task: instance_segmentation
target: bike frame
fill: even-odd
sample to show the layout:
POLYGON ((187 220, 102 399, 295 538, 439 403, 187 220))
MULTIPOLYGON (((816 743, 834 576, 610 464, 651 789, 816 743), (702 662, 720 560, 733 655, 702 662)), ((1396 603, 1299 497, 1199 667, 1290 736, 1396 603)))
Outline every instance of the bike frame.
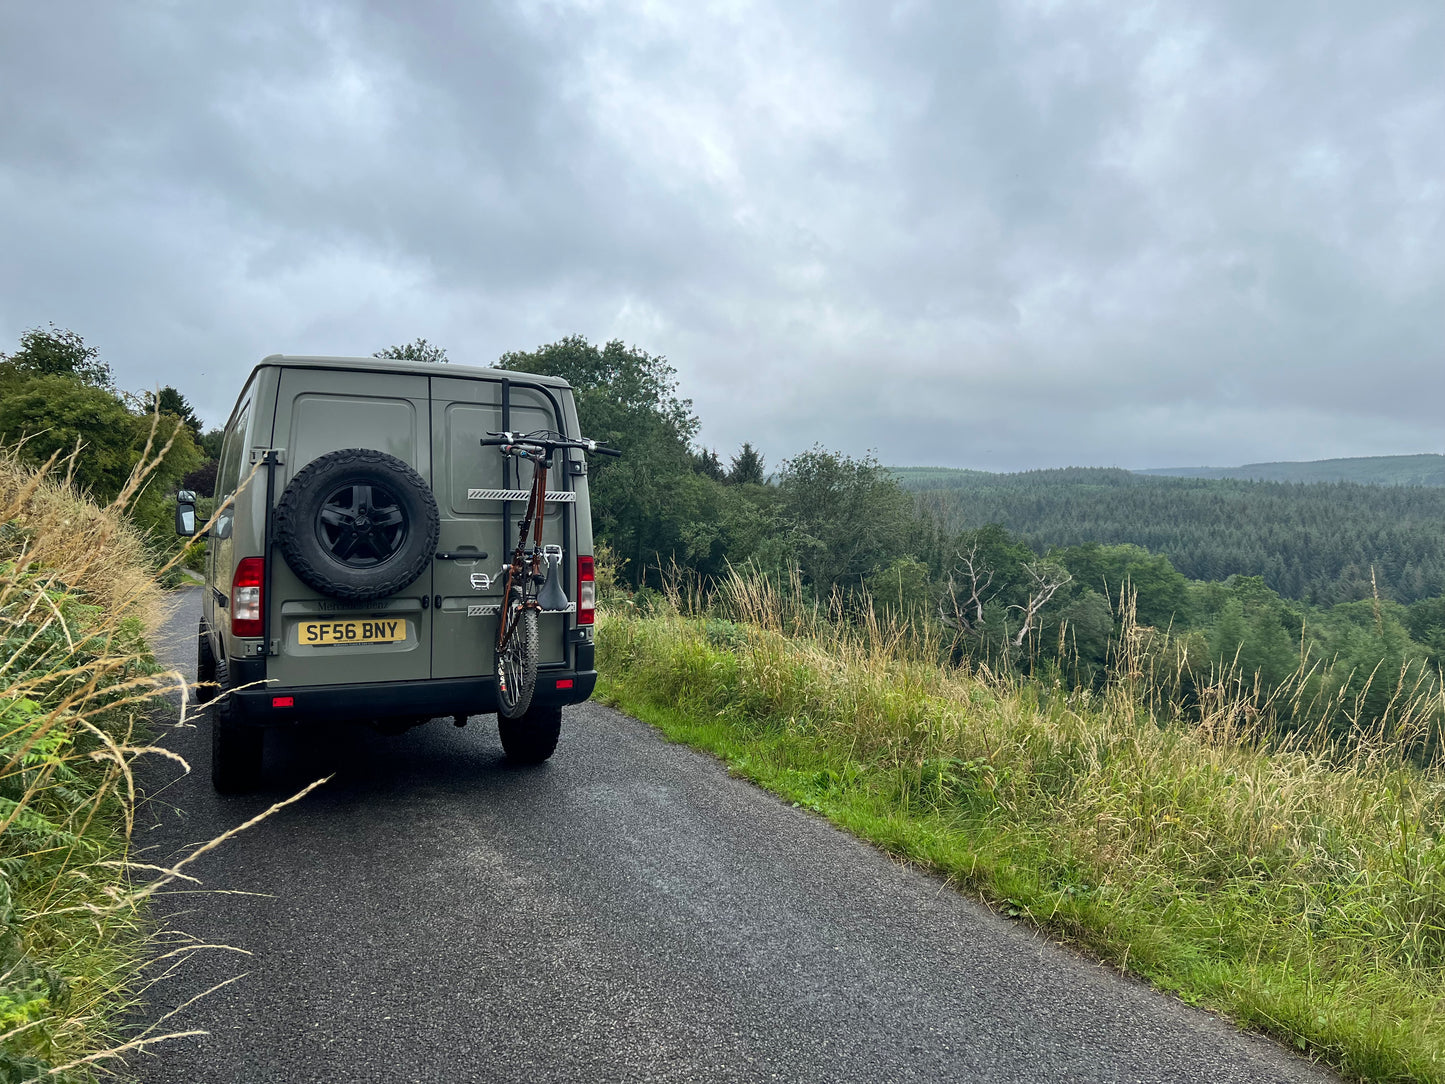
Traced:
MULTIPOLYGON (((533 466, 533 478, 515 549, 507 569, 499 617, 497 647, 499 651, 504 649, 515 628, 512 618, 511 593, 514 584, 524 577, 533 577, 533 584, 543 574, 540 567, 544 524, 547 477, 551 467, 553 450, 520 440, 504 448, 504 452, 529 460, 533 466), (530 563, 525 552, 529 532, 534 536, 530 563)), ((523 609, 540 609, 535 594, 529 597, 523 589, 523 609)))

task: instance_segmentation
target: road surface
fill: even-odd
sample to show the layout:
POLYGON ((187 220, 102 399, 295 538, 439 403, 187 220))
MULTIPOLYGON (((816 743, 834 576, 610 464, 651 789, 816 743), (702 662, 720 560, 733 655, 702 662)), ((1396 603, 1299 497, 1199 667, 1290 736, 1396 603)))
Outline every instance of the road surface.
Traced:
MULTIPOLYGON (((225 800, 209 789, 206 727, 163 727, 162 741, 192 762, 191 776, 157 760, 145 773, 151 792, 137 831, 143 861, 168 861, 333 771, 333 781, 194 864, 208 891, 167 896, 159 908, 171 928, 251 953, 206 952, 153 990, 146 1010, 152 1019, 228 977, 245 976, 184 1010, 168 1026, 206 1028, 208 1037, 176 1040, 130 1062, 139 1079, 157 1084, 676 1081, 1322 1081, 1335 1079, 1274 1045, 1078 957, 726 772, 713 758, 665 742, 647 725, 591 703, 568 711, 557 756, 541 768, 515 769, 504 761, 491 716, 458 730, 444 719, 392 738, 359 726, 282 734, 268 746, 265 793, 225 800)), ((184 591, 159 652, 177 665, 193 666, 199 589, 184 591)))

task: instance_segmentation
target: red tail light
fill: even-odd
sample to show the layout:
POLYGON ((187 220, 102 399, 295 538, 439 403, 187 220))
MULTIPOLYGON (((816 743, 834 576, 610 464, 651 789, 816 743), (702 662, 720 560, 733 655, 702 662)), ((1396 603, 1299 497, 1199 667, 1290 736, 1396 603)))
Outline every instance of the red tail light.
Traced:
POLYGON ((234 574, 231 595, 231 627, 233 635, 239 637, 259 637, 263 635, 263 600, 264 563, 261 557, 248 557, 240 561, 234 574))
POLYGON ((578 555, 578 566, 577 620, 579 624, 593 625, 595 618, 596 591, 594 557, 590 555, 578 555))

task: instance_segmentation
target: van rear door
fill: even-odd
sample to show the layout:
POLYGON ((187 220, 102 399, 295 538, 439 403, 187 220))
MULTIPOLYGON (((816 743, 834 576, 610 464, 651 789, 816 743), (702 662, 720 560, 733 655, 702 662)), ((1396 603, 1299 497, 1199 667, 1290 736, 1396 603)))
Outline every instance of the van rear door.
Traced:
MULTIPOLYGON (((278 551, 273 551, 271 581, 271 637, 279 643, 279 654, 270 658, 266 675, 282 687, 423 680, 431 675, 429 598, 432 588, 430 566, 418 579, 390 597, 359 603, 344 601, 317 592, 299 580, 278 551), (395 622, 406 622, 402 638, 387 642, 344 642, 348 631, 360 632, 384 620, 388 637, 397 633, 395 622)), ((276 499, 300 470, 322 454, 346 448, 375 448, 405 461, 425 479, 432 477, 428 377, 401 373, 352 372, 299 368, 286 368, 281 372, 272 446, 284 448, 284 460, 275 478, 276 499)))
MULTIPOLYGON (((440 512, 440 541, 433 573, 434 595, 431 673, 436 678, 492 675, 502 584, 498 575, 515 546, 531 477, 531 466, 518 467, 495 447, 481 447, 480 440, 495 431, 566 430, 559 403, 542 388, 499 379, 487 380, 431 377, 433 487, 440 512)), ((563 585, 571 599, 575 505, 562 456, 558 455, 548 478, 549 497, 544 523, 544 543, 564 546, 563 585)), ((542 615, 540 665, 561 665, 564 660, 564 637, 569 614, 542 615)))

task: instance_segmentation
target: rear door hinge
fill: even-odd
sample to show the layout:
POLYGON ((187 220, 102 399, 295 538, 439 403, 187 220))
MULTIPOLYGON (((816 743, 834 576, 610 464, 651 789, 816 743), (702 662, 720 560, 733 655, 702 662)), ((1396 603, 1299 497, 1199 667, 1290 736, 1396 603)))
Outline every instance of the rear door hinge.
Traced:
POLYGON ((250 453, 250 464, 261 463, 275 465, 285 464, 285 448, 273 448, 271 449, 252 449, 250 453))

